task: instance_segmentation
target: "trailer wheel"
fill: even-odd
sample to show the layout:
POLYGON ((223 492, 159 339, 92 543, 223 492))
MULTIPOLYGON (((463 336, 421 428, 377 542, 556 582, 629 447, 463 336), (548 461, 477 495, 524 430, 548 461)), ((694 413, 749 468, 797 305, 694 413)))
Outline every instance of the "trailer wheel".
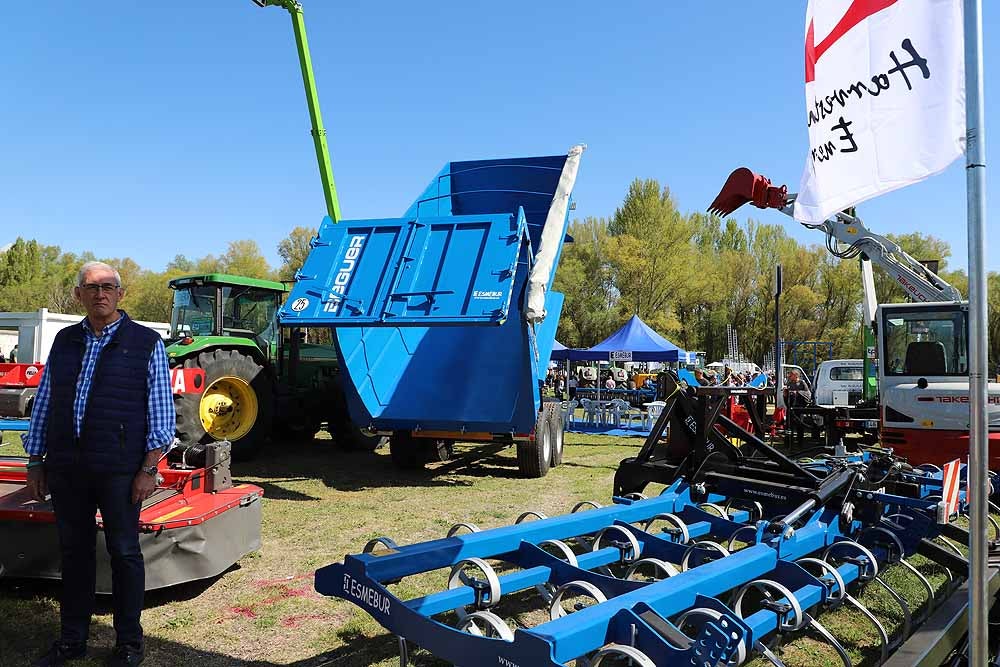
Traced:
POLYGON ((236 460, 247 460, 253 457, 272 430, 273 385, 263 366, 250 356, 237 350, 215 349, 184 360, 184 368, 200 368, 205 371, 205 389, 202 394, 184 393, 174 395, 177 423, 176 434, 182 446, 226 440, 232 443, 232 457, 236 460))
POLYGON ((379 447, 388 442, 388 438, 384 436, 371 434, 357 426, 350 418, 345 399, 341 396, 333 414, 328 421, 327 429, 336 447, 346 451, 374 451, 379 447))
POLYGON ((551 431, 552 452, 551 453, 551 467, 555 467, 561 464, 563 459, 564 441, 564 426, 561 408, 559 403, 548 403, 545 408, 550 408, 549 413, 549 427, 551 431))
POLYGON ((420 469, 426 461, 426 453, 420 446, 420 442, 408 431, 395 431, 389 439, 390 455, 393 462, 397 467, 404 469, 420 469))
POLYGON ((524 477, 531 478, 540 478, 545 476, 549 470, 552 457, 552 433, 548 411, 544 408, 539 412, 534 430, 534 439, 517 443, 517 457, 519 470, 524 477))
POLYGON ((453 458, 453 453, 454 441, 442 439, 425 439, 418 442, 418 449, 422 450, 426 461, 432 463, 447 462, 453 458))

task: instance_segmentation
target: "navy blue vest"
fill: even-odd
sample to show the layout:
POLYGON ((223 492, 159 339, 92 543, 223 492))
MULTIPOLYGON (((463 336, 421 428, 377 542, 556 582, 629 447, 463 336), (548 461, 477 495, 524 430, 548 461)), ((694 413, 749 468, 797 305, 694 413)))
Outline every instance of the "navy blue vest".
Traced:
POLYGON ((49 377, 51 392, 46 434, 47 464, 54 467, 82 467, 90 471, 113 473, 136 473, 141 465, 146 452, 148 395, 148 367, 153 349, 160 336, 155 331, 135 323, 122 312, 122 321, 99 356, 95 369, 78 440, 75 434, 73 409, 77 382, 81 369, 86 346, 85 332, 77 325, 65 328, 57 334, 46 363, 45 372, 49 377))

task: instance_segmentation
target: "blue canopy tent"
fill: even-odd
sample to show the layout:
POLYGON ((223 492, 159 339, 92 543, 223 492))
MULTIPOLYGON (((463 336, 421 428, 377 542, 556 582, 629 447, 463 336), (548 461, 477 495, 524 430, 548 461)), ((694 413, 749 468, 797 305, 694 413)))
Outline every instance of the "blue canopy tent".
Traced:
POLYGON ((555 340, 552 348, 552 352, 549 358, 553 361, 559 361, 568 360, 572 357, 569 356, 571 352, 576 351, 563 345, 557 340, 555 340))
POLYGON ((631 358, 623 361, 648 361, 689 363, 693 355, 691 355, 657 333, 642 321, 637 315, 633 315, 620 329, 601 342, 588 349, 569 349, 564 353, 568 359, 576 361, 595 360, 608 361, 612 352, 631 352, 631 358))

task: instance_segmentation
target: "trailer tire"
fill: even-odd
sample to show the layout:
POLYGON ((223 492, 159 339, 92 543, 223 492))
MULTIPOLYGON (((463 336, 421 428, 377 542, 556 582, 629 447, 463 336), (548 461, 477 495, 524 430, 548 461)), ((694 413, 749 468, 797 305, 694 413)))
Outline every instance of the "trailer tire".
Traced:
POLYGON ((517 447, 517 456, 519 472, 526 478, 540 478, 545 476, 549 471, 552 454, 552 430, 550 426, 549 412, 544 408, 539 411, 534 431, 534 439, 518 442, 517 447))
POLYGON ((189 393, 175 394, 174 399, 176 414, 176 435, 182 447, 222 440, 230 440, 233 459, 239 461, 249 460, 256 454, 272 429, 273 383, 265 368, 252 357, 238 350, 215 349, 203 352, 184 361, 184 368, 200 368, 205 371, 205 390, 202 394, 189 393), (210 415, 214 415, 214 420, 210 425, 207 421, 210 415))
POLYGON ((402 469, 412 470, 422 468, 426 460, 426 452, 421 449, 420 444, 409 431, 395 431, 389 439, 390 455, 394 465, 402 469))
POLYGON ((418 442, 419 446, 418 449, 422 451, 427 462, 436 463, 447 462, 453 458, 453 453, 454 441, 443 439, 426 439, 418 442))
POLYGON ((345 451, 355 451, 372 452, 389 441, 386 436, 371 434, 362 429, 351 420, 345 399, 340 395, 335 400, 336 407, 327 424, 327 430, 333 440, 335 446, 345 451))
POLYGON ((545 408, 550 408, 549 421, 549 427, 551 431, 551 440, 552 444, 551 453, 551 467, 555 467, 561 464, 563 459, 564 441, 564 425, 562 415, 561 407, 559 403, 548 403, 545 408))
POLYGON ((336 446, 347 451, 373 452, 389 440, 386 436, 369 433, 348 420, 331 427, 330 432, 336 446))

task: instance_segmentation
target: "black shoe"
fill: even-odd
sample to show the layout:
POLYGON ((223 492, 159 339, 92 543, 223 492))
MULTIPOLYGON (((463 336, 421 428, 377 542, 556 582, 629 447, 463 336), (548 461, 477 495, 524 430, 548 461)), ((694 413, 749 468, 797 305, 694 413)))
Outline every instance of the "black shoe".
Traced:
POLYGON ((119 645, 114 648, 106 663, 107 667, 134 667, 142 663, 144 656, 143 650, 128 646, 123 646, 119 645))
POLYGON ((68 644, 60 641, 54 643, 50 649, 33 663, 33 667, 58 667, 72 660, 82 659, 86 656, 87 648, 85 644, 68 644))

